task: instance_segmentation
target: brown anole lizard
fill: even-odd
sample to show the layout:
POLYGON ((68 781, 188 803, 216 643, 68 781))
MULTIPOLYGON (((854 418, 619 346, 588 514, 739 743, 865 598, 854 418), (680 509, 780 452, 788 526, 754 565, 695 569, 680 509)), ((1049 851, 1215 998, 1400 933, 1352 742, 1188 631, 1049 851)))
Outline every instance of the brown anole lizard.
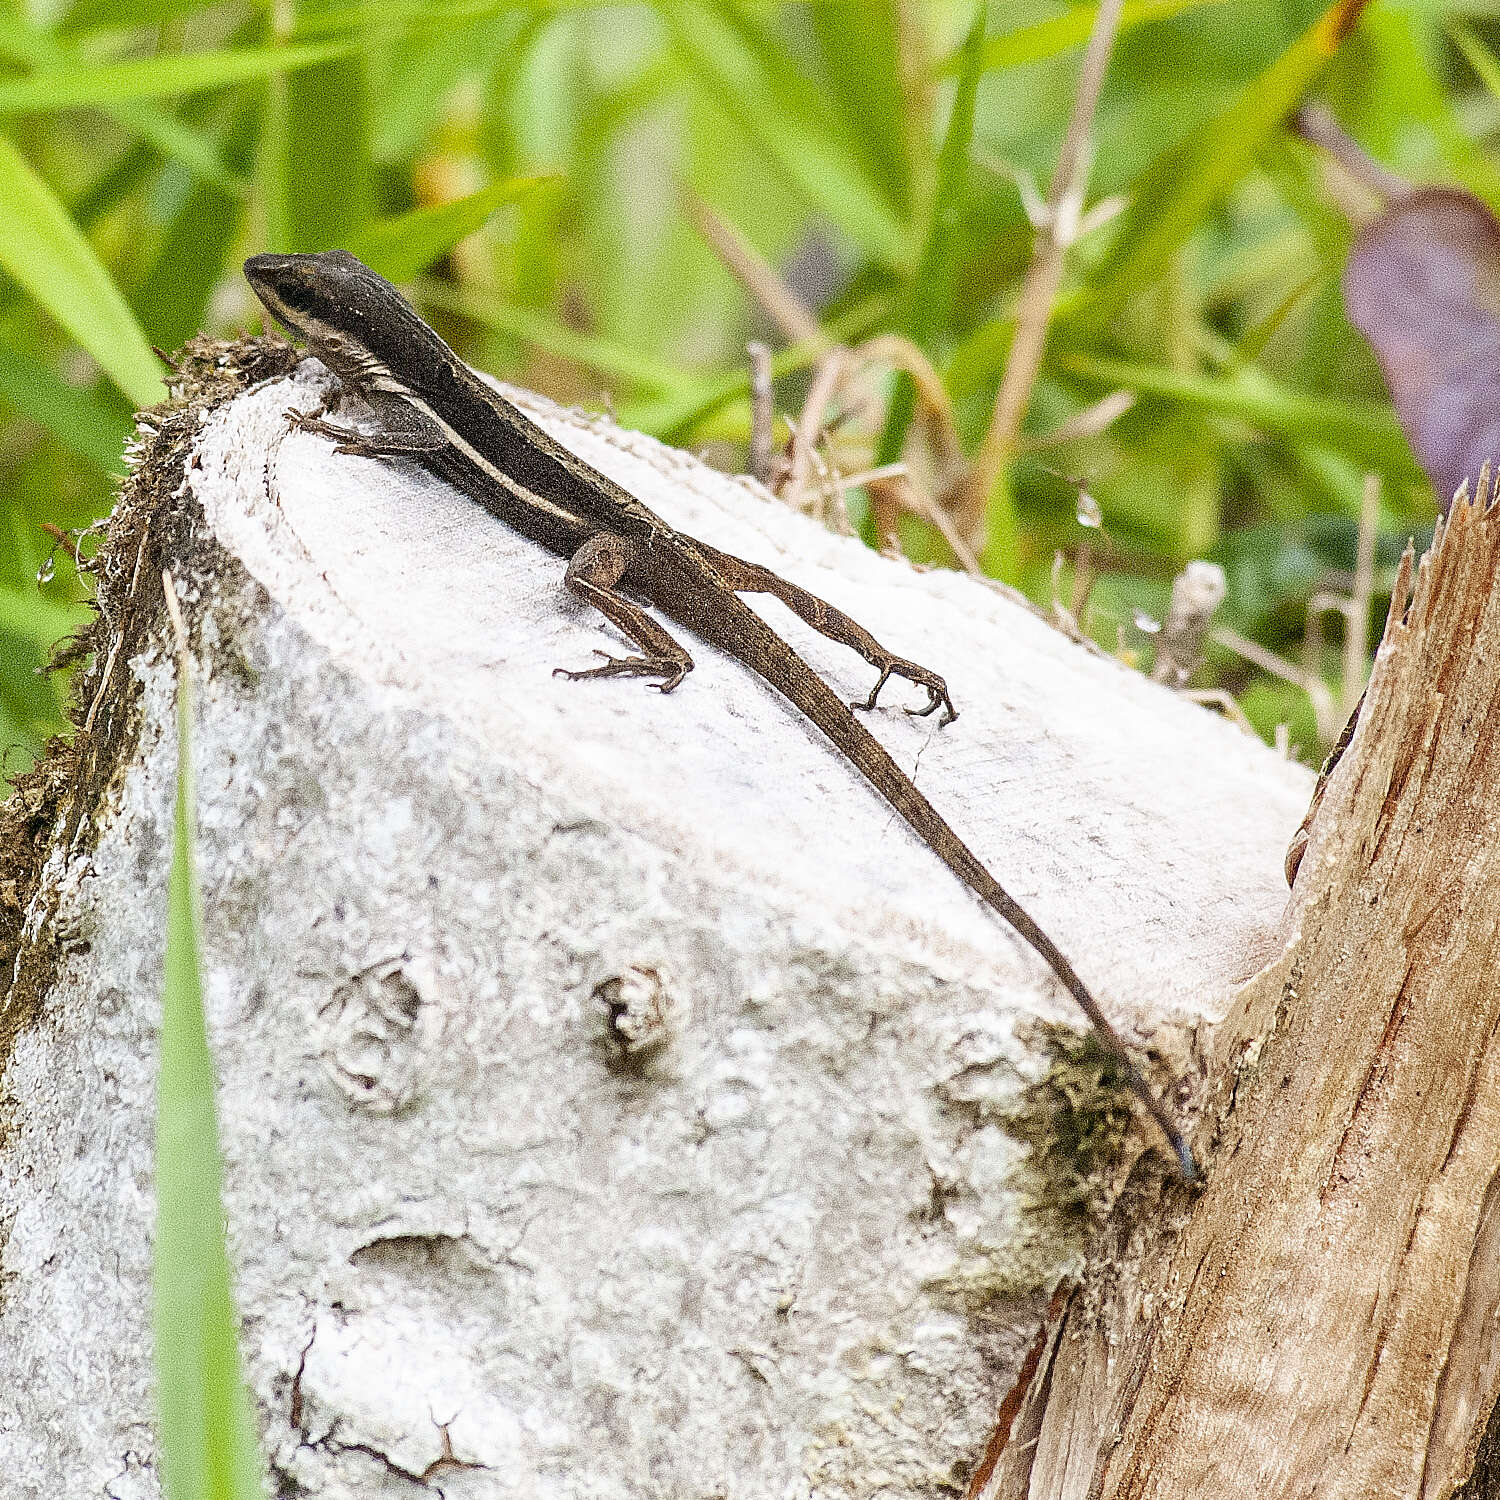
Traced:
POLYGON ((336 440, 338 453, 414 460, 538 544, 568 559, 564 582, 636 645, 639 655, 607 656, 599 667, 559 673, 570 678, 641 676, 665 693, 675 689, 694 665, 688 651, 626 592, 644 598, 683 627, 737 658, 781 693, 826 736, 947 866, 1035 950, 1079 1005, 1167 1140, 1185 1179, 1198 1175, 1191 1151, 1090 992, 1059 948, 995 879, 834 690, 738 595, 772 594, 819 632, 861 654, 879 673, 867 700, 854 706, 869 711, 892 675, 909 680, 928 694, 920 715, 941 709, 940 725, 956 718, 945 682, 930 670, 893 654, 844 613, 764 567, 739 559, 671 527, 631 493, 569 452, 471 371, 388 282, 343 250, 316 254, 267 254, 246 261, 245 276, 267 310, 372 409, 383 430, 369 435, 298 412, 298 425, 336 440))

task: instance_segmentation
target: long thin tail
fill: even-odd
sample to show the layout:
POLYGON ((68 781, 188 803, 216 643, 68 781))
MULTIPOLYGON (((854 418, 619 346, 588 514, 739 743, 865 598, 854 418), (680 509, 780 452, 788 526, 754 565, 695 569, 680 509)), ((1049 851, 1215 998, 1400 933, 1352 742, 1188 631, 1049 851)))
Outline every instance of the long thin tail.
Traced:
POLYGON ((961 881, 1003 919, 1032 947, 1078 1004, 1169 1145, 1184 1181, 1196 1181, 1200 1172, 1189 1145, 1136 1066, 1129 1051, 1065 955, 972 852, 832 688, 752 610, 731 594, 727 600, 715 589, 711 609, 682 609, 679 597, 670 611, 696 632, 738 657, 793 703, 865 777, 961 881))

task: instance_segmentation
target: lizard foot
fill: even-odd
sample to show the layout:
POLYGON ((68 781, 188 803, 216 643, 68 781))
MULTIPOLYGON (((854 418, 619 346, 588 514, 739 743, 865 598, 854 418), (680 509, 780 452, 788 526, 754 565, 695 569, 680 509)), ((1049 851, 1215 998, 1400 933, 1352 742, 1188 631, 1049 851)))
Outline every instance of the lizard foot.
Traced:
POLYGON ((640 656, 616 657, 598 649, 594 653, 603 658, 603 664, 593 668, 577 670, 554 668, 553 676, 573 680, 619 676, 661 677, 662 681, 649 684, 664 693, 670 692, 680 684, 691 666, 670 658, 640 656))
POLYGON ((915 716, 927 716, 940 707, 944 710, 938 726, 946 726, 958 716, 943 678, 925 668, 904 659, 892 658, 882 667, 881 674, 866 700, 853 702, 850 707, 867 711, 875 709, 880 691, 893 675, 902 677, 926 689, 929 700, 924 707, 905 710, 915 716))
POLYGON ((366 436, 353 429, 327 421, 317 412, 304 412, 297 409, 286 409, 284 416, 294 430, 319 435, 334 441, 336 453, 366 456, 368 449, 366 436))

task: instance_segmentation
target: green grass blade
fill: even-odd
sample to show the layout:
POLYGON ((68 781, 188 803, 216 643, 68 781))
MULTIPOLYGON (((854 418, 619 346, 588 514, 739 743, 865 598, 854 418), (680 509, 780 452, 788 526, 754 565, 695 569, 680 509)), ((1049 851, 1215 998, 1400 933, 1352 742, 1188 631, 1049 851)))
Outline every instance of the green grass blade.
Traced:
MULTIPOLYGON (((983 71, 1005 68, 1049 58, 1085 44, 1092 29, 1098 5, 1076 5, 1060 16, 1022 27, 989 39, 984 48, 980 64, 983 71)), ((1227 0, 1125 0, 1118 25, 1117 35, 1143 24, 1172 17, 1203 6, 1227 3, 1227 0)), ((958 73, 963 65, 963 48, 943 63, 941 72, 958 73)))
POLYGON ((158 26, 185 16, 198 14, 217 9, 229 0, 80 0, 69 8, 60 26, 64 32, 76 35, 93 32, 115 33, 121 30, 158 26))
POLYGON ((459 242, 479 229, 499 207, 514 201, 540 185, 559 181, 556 173, 513 178, 447 203, 415 209, 398 217, 376 221, 354 236, 346 247, 386 278, 394 282, 405 282, 449 252, 459 242))
POLYGON ((454 313, 562 359, 579 364, 605 377, 617 379, 652 396, 675 398, 696 387, 680 368, 616 343, 576 331, 546 313, 471 289, 454 287, 439 281, 424 281, 416 291, 422 305, 454 313))
POLYGON ((211 185, 228 196, 241 197, 247 196, 249 186, 247 178, 231 169, 208 138, 180 121, 168 111, 143 101, 117 104, 109 107, 108 113, 128 130, 148 141, 166 158, 181 163, 201 182, 211 185))
POLYGON ((1077 353, 1060 354, 1053 362, 1055 368, 1110 388, 1123 388, 1246 421, 1295 441, 1325 445, 1391 475, 1419 481, 1422 474, 1388 403, 1307 395, 1285 389, 1259 371, 1247 366, 1232 377, 1218 378, 1077 353))
POLYGON ((88 616, 82 608, 72 609, 44 597, 34 590, 23 590, 0 585, 0 632, 21 637, 34 645, 44 657, 58 640, 87 622, 88 616))
POLYGON ((1250 167, 1265 142, 1306 94, 1357 20, 1366 0, 1336 0, 1302 36, 1239 93, 1229 106, 1186 141, 1159 157, 1138 182, 1115 236, 1111 253, 1093 279, 1093 292, 1085 315, 1091 327, 1103 323, 1133 294, 1159 277, 1176 248, 1198 227, 1207 212, 1250 167))
POLYGON ((422 27, 419 36, 405 35, 376 49, 376 85, 373 95, 374 117, 372 147, 376 160, 384 166, 422 156, 425 146, 449 121, 456 92, 466 81, 485 78, 498 58, 508 55, 524 22, 509 16, 491 16, 444 28, 422 27))
POLYGON ((732 10, 672 3, 661 7, 683 60, 700 81, 707 95, 767 156, 795 188, 870 257, 886 265, 899 267, 909 256, 906 231, 843 137, 842 129, 789 57, 766 58, 770 40, 754 34, 745 16, 732 10))
POLYGON ((1463 53, 1466 59, 1488 91, 1496 98, 1500 100, 1500 64, 1465 22, 1452 18, 1446 25, 1447 34, 1463 53))
MULTIPOLYGON (((244 183, 233 179, 209 142, 166 110, 144 100, 126 101, 106 107, 108 113, 130 132, 152 143, 164 156, 179 161, 200 178, 218 182, 232 191, 243 191, 244 183)), ((87 62, 48 31, 16 17, 0 17, 0 56, 35 74, 52 77, 88 66, 87 62)))
MULTIPOLYGON (((265 185, 276 197, 267 209, 268 248, 295 251, 321 251, 345 246, 374 219, 376 202, 372 120, 366 56, 347 47, 307 68, 283 74, 272 83, 272 129, 266 143, 273 171, 265 185)), ((318 0, 307 0, 302 8, 313 17, 325 6, 318 0)), ((270 50, 294 54, 302 49, 287 44, 270 50)))
POLYGON ((433 0, 363 0, 359 5, 323 9, 298 16, 295 35, 300 38, 359 29, 366 40, 396 33, 413 37, 447 28, 462 27, 508 13, 529 13, 543 17, 568 11, 618 8, 619 0, 450 0, 447 4, 433 0))
POLYGON ((96 65, 45 71, 0 82, 0 113, 36 112, 43 113, 78 107, 99 107, 153 97, 184 95, 310 68, 348 54, 355 45, 350 41, 280 47, 232 49, 150 57, 96 65))
POLYGON ((222 1204, 223 1168, 219 1152, 214 1069, 206 1032, 200 962, 201 906, 195 864, 190 732, 191 698, 183 651, 178 686, 178 767, 172 862, 169 879, 156 1143, 157 1222, 154 1249, 154 1312, 160 1448, 167 1500, 262 1500, 264 1492, 249 1399, 242 1381, 222 1204))
MULTIPOLYGON (((207 323, 210 300, 222 277, 247 213, 247 205, 239 195, 226 193, 218 184, 199 180, 192 187, 163 234, 148 272, 133 293, 133 303, 153 342, 165 350, 176 349, 207 323)), ((221 132, 224 158, 236 174, 248 170, 258 125, 263 113, 263 99, 255 93, 240 96, 221 132)))
POLYGON ((124 443, 132 425, 129 407, 86 389, 66 383, 46 361, 14 346, 0 336, 0 398, 18 414, 38 423, 66 450, 87 460, 108 476, 121 469, 124 443))
MULTIPOLYGON (((906 334, 929 354, 950 292, 951 248, 965 203, 976 94, 982 71, 983 44, 987 17, 987 0, 979 0, 962 53, 964 62, 938 161, 934 191, 924 242, 909 293, 906 334)), ((897 377, 890 407, 876 451, 875 464, 885 465, 899 460, 915 404, 915 387, 910 375, 902 371, 897 377)))
POLYGON ((0 201, 6 208, 0 215, 0 265, 87 350, 133 404, 144 408, 166 395, 157 360, 125 300, 89 244, 52 191, 7 138, 0 135, 0 201))
POLYGON ((833 97, 847 133, 871 178, 878 183, 895 211, 904 217, 911 212, 911 157, 906 123, 912 113, 904 85, 899 44, 903 25, 898 0, 815 0, 808 16, 833 97))

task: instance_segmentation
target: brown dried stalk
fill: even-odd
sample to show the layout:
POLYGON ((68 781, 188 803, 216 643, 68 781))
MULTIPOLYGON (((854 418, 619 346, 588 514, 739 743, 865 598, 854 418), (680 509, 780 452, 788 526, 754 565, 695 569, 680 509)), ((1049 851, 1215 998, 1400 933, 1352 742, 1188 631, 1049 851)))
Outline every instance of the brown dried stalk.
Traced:
POLYGON ((983 520, 990 496, 1017 452, 1021 429, 1039 369, 1067 251, 1075 241, 1083 209, 1090 159, 1092 122, 1114 42, 1123 0, 1101 0, 1088 43, 1068 127, 1049 191, 1046 220, 1038 232, 1033 259, 1017 305, 1016 325, 1004 373, 996 397, 991 422, 982 442, 962 498, 958 525, 977 547, 982 538, 983 520))

